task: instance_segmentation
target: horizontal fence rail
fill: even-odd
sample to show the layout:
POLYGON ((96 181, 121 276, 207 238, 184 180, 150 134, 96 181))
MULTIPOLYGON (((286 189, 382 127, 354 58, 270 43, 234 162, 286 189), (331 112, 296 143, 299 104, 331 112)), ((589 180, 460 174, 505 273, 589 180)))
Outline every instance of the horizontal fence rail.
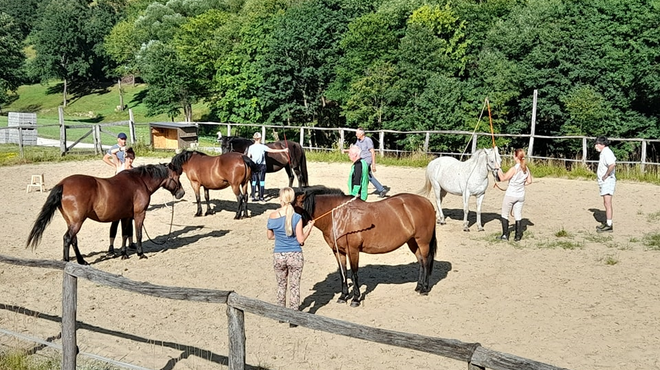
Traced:
MULTIPOLYGON (((432 155, 441 155, 462 156, 468 147, 461 152, 438 151, 431 148, 431 137, 435 135, 451 135, 466 136, 471 154, 477 150, 478 139, 488 137, 514 139, 523 139, 527 141, 527 156, 534 160, 558 160, 569 163, 598 164, 598 159, 588 159, 590 144, 596 137, 574 135, 554 136, 534 134, 535 130, 533 126, 530 134, 508 134, 484 132, 473 132, 458 130, 415 130, 409 131, 387 130, 371 130, 366 133, 374 138, 379 155, 392 154, 397 155, 416 152, 412 150, 404 150, 387 147, 386 138, 395 135, 402 137, 413 135, 423 136, 420 152, 432 155), (548 140, 555 142, 566 140, 578 142, 573 146, 581 150, 559 157, 540 156, 535 150, 535 145, 540 140, 548 140)), ((229 135, 240 129, 250 128, 261 132, 263 138, 267 137, 267 131, 288 130, 298 132, 294 137, 287 137, 288 140, 296 141, 304 148, 308 150, 333 151, 346 147, 348 142, 354 142, 355 128, 340 128, 259 124, 207 122, 176 122, 182 124, 216 127, 219 133, 229 135), (331 145, 321 146, 315 145, 313 138, 317 131, 336 138, 331 145)), ((133 113, 129 108, 129 120, 99 124, 71 124, 64 121, 63 112, 60 106, 60 150, 63 156, 83 140, 92 135, 93 148, 97 154, 102 153, 101 135, 106 134, 115 138, 117 133, 108 130, 113 126, 128 126, 129 143, 133 145, 138 139, 135 130, 136 126, 149 127, 150 123, 135 123, 133 113), (76 139, 73 143, 67 141, 67 130, 77 130, 76 139), (81 133, 85 129, 89 131, 81 133)), ((631 143, 635 144, 634 158, 639 157, 639 161, 629 160, 617 160, 622 164, 639 165, 641 172, 645 171, 646 166, 660 166, 659 162, 649 160, 658 157, 657 148, 660 143, 660 139, 626 138, 608 138, 613 143, 631 143)), ((35 126, 0 127, 0 134, 5 130, 17 130, 19 137, 24 130, 35 129, 35 126)), ((23 158, 23 139, 19 139, 20 154, 23 158)))
POLYGON ((77 278, 83 278, 98 284, 135 293, 169 299, 222 304, 227 304, 228 332, 229 337, 228 362, 230 370, 243 370, 246 366, 246 345, 244 314, 246 312, 276 320, 283 320, 297 325, 338 335, 430 353, 468 363, 468 370, 567 370, 567 369, 484 348, 478 343, 467 343, 452 339, 439 338, 370 327, 290 309, 240 295, 232 291, 161 286, 143 282, 136 282, 121 276, 101 271, 89 266, 84 266, 69 262, 46 260, 22 259, 0 255, 0 262, 22 266, 63 270, 62 317, 62 370, 75 370, 77 352, 76 329, 77 294, 77 278))

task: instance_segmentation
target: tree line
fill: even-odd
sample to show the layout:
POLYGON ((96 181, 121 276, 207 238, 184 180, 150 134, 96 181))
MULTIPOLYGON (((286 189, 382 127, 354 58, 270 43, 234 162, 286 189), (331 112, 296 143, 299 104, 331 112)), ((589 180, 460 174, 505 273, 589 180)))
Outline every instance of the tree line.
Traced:
MULTIPOLYGON (((368 130, 473 130, 488 98, 494 131, 509 134, 529 133, 534 89, 538 91, 535 134, 660 138, 660 0, 168 0, 0 0, 0 104, 7 103, 21 84, 57 78, 62 81, 63 102, 102 83, 130 76, 143 80, 149 87, 141 98, 152 114, 165 113, 191 120, 193 104, 204 103, 210 109, 206 121, 335 127, 363 127, 368 130)), ((541 154, 573 153, 575 144, 549 141, 534 148, 541 154)), ((438 137, 430 144, 440 152, 465 146, 465 137, 438 137)), ((417 136, 397 137, 395 146, 414 150, 422 145, 417 136)), ((498 139, 499 145, 516 145, 508 139, 498 139)))

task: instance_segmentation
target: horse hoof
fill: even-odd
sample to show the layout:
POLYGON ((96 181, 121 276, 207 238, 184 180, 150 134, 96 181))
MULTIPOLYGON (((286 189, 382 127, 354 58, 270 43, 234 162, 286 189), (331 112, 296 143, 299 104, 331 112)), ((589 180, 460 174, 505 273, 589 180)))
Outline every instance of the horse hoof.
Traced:
POLYGON ((468 232, 471 230, 468 228, 464 228, 463 230, 464 232, 468 232))
POLYGON ((428 291, 422 290, 420 290, 419 293, 422 296, 428 296, 428 291))
POLYGON ((122 260, 129 259, 129 256, 125 254, 122 254, 121 258, 122 260))
POLYGON ((138 254, 140 260, 141 259, 147 259, 148 257, 144 254, 138 254))
POLYGON ((337 301, 337 303, 344 304, 346 303, 346 300, 342 298, 339 298, 337 301))
POLYGON ((193 216, 195 217, 201 217, 201 213, 198 213, 193 216))
POLYGON ((352 307, 358 307, 360 305, 360 301, 357 301, 353 300, 350 305, 352 307))

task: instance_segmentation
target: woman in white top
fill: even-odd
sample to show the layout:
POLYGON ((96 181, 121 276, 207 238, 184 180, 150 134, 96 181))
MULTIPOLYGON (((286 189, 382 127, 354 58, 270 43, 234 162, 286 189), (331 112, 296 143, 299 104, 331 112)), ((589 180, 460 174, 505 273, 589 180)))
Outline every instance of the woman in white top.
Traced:
POLYGON ((508 230, 509 222, 508 217, 511 212, 515 219, 515 241, 521 240, 523 234, 522 219, 522 210, 525 199, 525 186, 532 183, 532 176, 526 164, 524 149, 515 149, 514 154, 515 166, 511 167, 505 174, 501 169, 498 169, 499 181, 510 181, 502 203, 501 215, 502 229, 502 234, 500 239, 507 240, 509 235, 508 230))

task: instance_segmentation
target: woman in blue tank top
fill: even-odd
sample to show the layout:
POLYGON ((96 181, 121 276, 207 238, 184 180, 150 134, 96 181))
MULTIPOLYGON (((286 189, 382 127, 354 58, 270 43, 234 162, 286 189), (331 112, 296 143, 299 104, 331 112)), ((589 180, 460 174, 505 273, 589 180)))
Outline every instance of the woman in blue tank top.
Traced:
POLYGON ((304 261, 302 250, 302 246, 309 235, 314 224, 313 219, 303 228, 302 215, 295 213, 291 203, 295 196, 294 190, 288 186, 280 190, 279 199, 281 207, 270 214, 267 224, 267 236, 269 240, 275 240, 273 260, 277 283, 277 304, 286 307, 286 300, 287 282, 290 289, 290 295, 289 308, 299 310, 300 300, 300 282, 304 261))

